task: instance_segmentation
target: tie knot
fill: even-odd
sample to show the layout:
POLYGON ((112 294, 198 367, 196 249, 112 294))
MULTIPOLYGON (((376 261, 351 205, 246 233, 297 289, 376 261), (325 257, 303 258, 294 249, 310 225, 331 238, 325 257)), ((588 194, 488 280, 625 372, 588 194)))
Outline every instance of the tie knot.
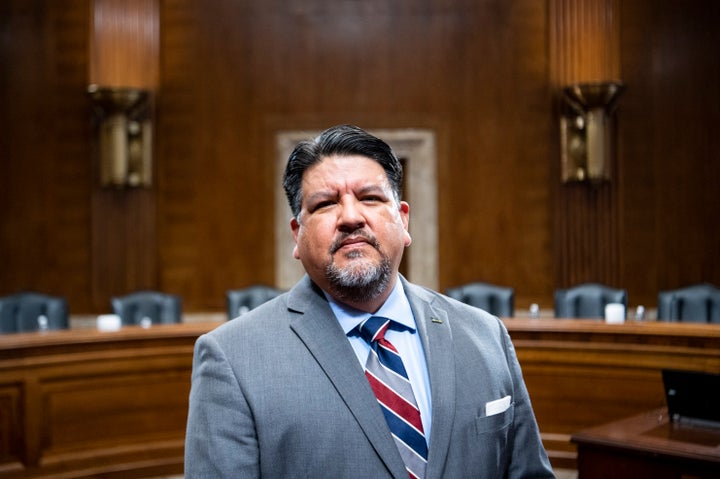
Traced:
POLYGON ((360 334, 366 342, 370 343, 383 339, 386 331, 392 321, 388 318, 377 316, 371 316, 360 324, 358 327, 360 334))

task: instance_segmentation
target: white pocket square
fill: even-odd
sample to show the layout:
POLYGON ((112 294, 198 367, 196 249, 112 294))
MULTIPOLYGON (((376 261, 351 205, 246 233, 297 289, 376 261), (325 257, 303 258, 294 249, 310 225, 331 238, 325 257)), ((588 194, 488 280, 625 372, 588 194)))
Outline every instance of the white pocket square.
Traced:
POLYGON ((511 401, 511 396, 509 395, 502 398, 495 400, 487 402, 485 408, 485 415, 488 416, 499 414, 505 411, 510 407, 511 401))

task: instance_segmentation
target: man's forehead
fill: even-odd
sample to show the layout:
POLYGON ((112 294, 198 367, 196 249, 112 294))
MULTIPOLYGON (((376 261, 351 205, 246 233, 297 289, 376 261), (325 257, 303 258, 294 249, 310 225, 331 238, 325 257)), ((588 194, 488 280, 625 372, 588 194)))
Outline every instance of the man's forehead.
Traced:
POLYGON ((374 184, 380 187, 389 186, 389 181, 386 173, 382 165, 372 158, 356 155, 358 156, 336 156, 324 157, 319 161, 308 167, 303 173, 302 182, 304 187, 308 187, 310 183, 321 183, 327 186, 336 185, 342 186, 350 184, 364 186, 374 184))

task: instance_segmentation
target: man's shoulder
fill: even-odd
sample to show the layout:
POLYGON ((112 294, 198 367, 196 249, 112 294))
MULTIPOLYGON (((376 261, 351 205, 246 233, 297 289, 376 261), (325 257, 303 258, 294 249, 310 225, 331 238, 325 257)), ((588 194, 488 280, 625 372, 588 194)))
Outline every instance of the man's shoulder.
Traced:
POLYGON ((412 302, 417 300, 425 302, 431 308, 439 309, 445 311, 450 316, 461 318, 465 318, 471 321, 479 321, 488 324, 496 324, 499 320, 497 317, 479 308, 457 300, 430 288, 419 285, 413 283, 405 282, 404 285, 406 293, 412 302))

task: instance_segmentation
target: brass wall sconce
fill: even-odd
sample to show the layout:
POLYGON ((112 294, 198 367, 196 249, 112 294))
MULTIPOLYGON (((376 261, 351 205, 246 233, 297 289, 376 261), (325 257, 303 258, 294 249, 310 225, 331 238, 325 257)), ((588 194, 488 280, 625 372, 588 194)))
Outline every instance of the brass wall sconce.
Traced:
POLYGON ((617 82, 589 83, 571 85, 563 89, 564 106, 560 121, 562 182, 586 182, 597 183, 610 180, 612 173, 613 138, 612 115, 620 95, 625 86, 617 82))
POLYGON ((149 91, 135 88, 118 88, 89 85, 88 93, 94 105, 99 125, 100 182, 103 187, 149 187, 152 182, 152 142, 151 97, 149 91))

